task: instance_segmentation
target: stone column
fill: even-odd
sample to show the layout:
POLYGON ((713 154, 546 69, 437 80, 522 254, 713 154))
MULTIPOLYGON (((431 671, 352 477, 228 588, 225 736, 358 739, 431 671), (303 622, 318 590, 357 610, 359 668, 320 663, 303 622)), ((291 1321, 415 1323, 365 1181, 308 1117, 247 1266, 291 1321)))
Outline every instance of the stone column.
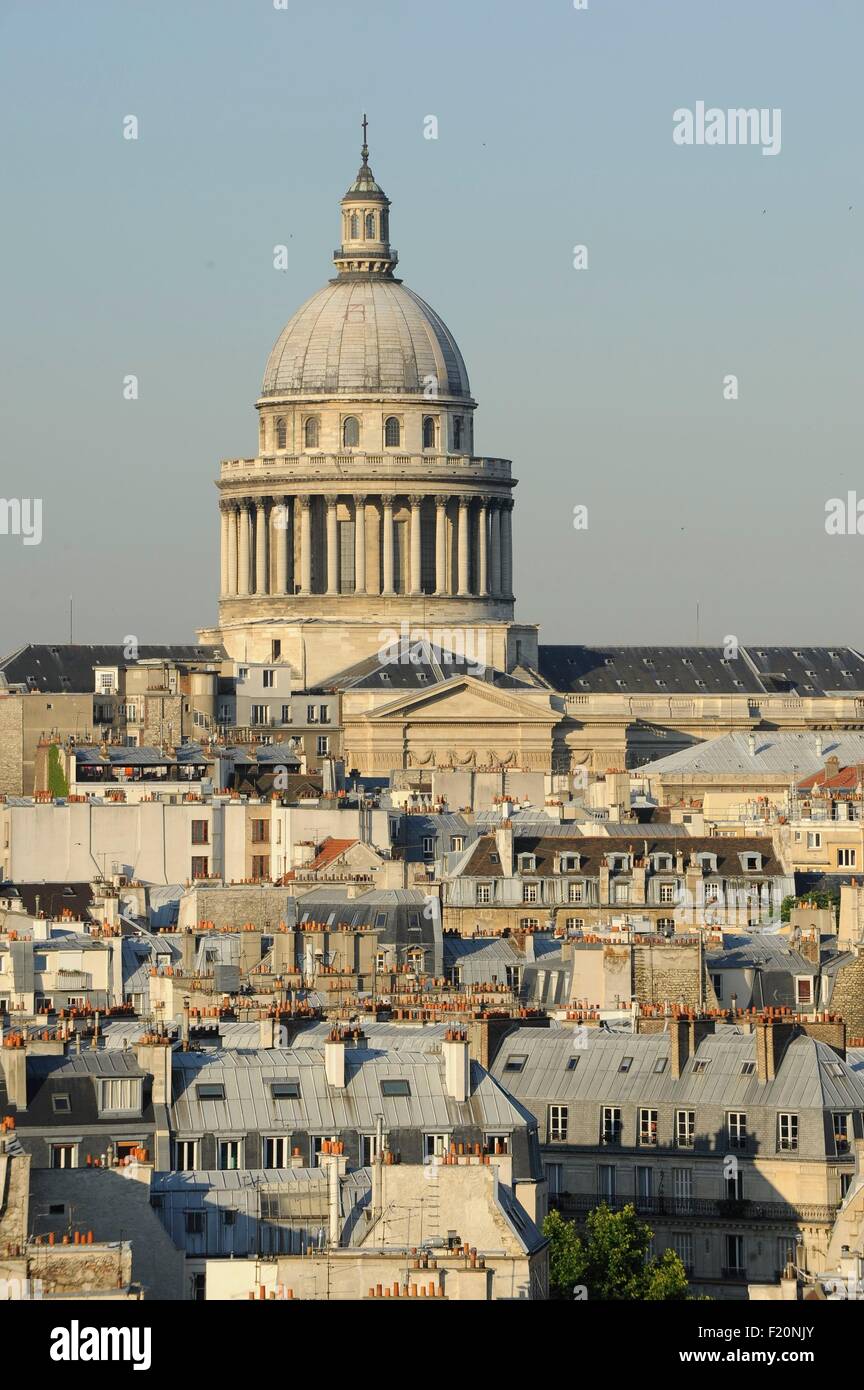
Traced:
POLYGON ((469 595, 469 497, 459 497, 458 502, 458 595, 463 596, 469 595))
POLYGON ((480 596, 488 596, 488 504, 486 499, 482 499, 478 511, 478 578, 477 591, 480 596))
POLYGON ((383 505, 383 595, 392 595, 394 591, 393 510, 393 497, 385 497, 382 499, 383 505))
POLYGON ((446 593, 447 586, 446 579, 446 508, 448 499, 444 496, 439 495, 435 497, 436 515, 436 572, 435 594, 440 595, 446 593))
POLYGON ((246 500, 242 500, 239 505, 238 524, 239 528, 238 547, 238 594, 244 596, 250 594, 250 536, 251 526, 250 503, 246 500))
POLYGON ((266 499, 259 497, 256 501, 255 570, 255 590, 257 594, 265 594, 268 590, 267 517, 266 510, 266 499))
POLYGON ((276 566, 275 586, 277 594, 285 594, 287 587, 289 526, 292 520, 292 515, 289 498, 283 497, 276 501, 271 514, 273 538, 275 544, 276 566))
POLYGON ((365 512, 366 500, 365 495, 354 495, 355 521, 355 539, 354 557, 355 579, 355 593, 364 595, 367 591, 366 580, 366 537, 365 512))
POLYGON ((219 501, 219 595, 222 599, 228 593, 228 503, 219 501))
POLYGON ((337 594, 339 590, 339 567, 337 513, 337 499, 334 495, 325 498, 327 511, 326 518, 327 578, 327 595, 337 594))
POLYGON ((227 540, 228 544, 228 580, 227 591, 229 595, 234 596, 238 593, 238 509, 236 503, 230 502, 226 504, 226 513, 228 520, 227 540))
POLYGON ((422 551, 421 544, 421 511, 422 495, 411 495, 409 499, 411 508, 410 529, 410 594, 419 595, 422 589, 421 580, 422 551))
POLYGON ((501 529, 502 565, 502 574, 501 578, 502 590, 505 597, 512 598, 513 594, 512 526, 513 499, 506 499, 502 505, 501 529))
POLYGON ((311 499, 307 494, 299 498, 301 506, 301 593, 307 595, 311 593, 312 577, 311 532, 311 499))
POLYGON ((490 591, 493 596, 500 596, 502 575, 501 562, 501 542, 500 507, 497 500, 491 503, 490 591))

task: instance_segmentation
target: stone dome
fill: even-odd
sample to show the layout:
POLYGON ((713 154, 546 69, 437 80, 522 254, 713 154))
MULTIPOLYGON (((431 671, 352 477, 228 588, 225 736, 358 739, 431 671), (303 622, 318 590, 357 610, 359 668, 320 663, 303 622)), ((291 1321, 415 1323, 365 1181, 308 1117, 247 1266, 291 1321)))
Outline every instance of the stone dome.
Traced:
POLYGON ((378 393, 388 396, 422 395, 430 377, 436 379, 438 395, 470 400, 470 388, 465 364, 452 334, 434 310, 400 281, 385 276, 345 276, 327 284, 307 301, 287 323, 270 354, 264 376, 262 395, 268 397, 378 393))

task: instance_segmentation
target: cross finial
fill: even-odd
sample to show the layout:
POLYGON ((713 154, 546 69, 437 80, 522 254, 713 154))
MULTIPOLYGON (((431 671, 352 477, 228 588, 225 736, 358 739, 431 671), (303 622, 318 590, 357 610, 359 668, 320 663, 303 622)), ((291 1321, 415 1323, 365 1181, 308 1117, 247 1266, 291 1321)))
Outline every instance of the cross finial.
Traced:
POLYGON ((364 163, 368 160, 367 130, 368 124, 365 112, 362 120, 363 138, 362 155, 364 163))

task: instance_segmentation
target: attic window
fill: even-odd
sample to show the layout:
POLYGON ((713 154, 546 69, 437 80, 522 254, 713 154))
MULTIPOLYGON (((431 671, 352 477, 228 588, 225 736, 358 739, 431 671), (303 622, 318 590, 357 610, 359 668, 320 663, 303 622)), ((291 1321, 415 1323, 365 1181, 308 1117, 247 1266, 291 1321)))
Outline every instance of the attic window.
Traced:
POLYGON ((624 1057, 618 1069, 619 1073, 626 1073, 631 1069, 633 1058, 631 1057, 624 1057))
POLYGON ((52 1107, 55 1114, 69 1114, 71 1111, 71 1101, 68 1094, 55 1094, 52 1098, 52 1107))
POLYGON ((571 1071, 575 1070, 578 1065, 579 1061, 579 1056, 573 1056, 568 1059, 566 1070, 571 1071))
POLYGON ((381 1091, 382 1097, 410 1097, 411 1093, 410 1084, 407 1079, 382 1079, 381 1084, 381 1091))
POLYGON ((527 1062, 527 1054, 512 1054, 507 1059, 503 1070, 513 1072, 522 1072, 527 1062))
POLYGON ((197 1096, 199 1100, 225 1100, 225 1089, 224 1084, 218 1083, 208 1083, 206 1084, 199 1084, 196 1088, 197 1096))
POLYGON ((301 1093, 299 1079, 288 1080, 271 1083, 271 1095, 274 1100, 285 1099, 301 1099, 301 1093))
POLYGON ((379 672, 379 677, 382 682, 390 683, 390 678, 389 673, 383 672, 379 672))
POLYGON ((754 1074, 756 1070, 756 1065, 755 1061, 747 1061, 742 1064, 741 1071, 741 1076, 749 1076, 754 1074))
POLYGON ((662 1057, 657 1059, 654 1066, 654 1073, 657 1074, 664 1072, 667 1065, 667 1059, 662 1057))
POLYGON ((710 1064, 709 1060, 698 1059, 694 1061, 692 1070, 694 1074, 703 1074, 707 1071, 710 1064))
POLYGON ((829 1064, 828 1069, 833 1076, 838 1078, 845 1079, 846 1075, 845 1068, 841 1062, 833 1062, 829 1064))

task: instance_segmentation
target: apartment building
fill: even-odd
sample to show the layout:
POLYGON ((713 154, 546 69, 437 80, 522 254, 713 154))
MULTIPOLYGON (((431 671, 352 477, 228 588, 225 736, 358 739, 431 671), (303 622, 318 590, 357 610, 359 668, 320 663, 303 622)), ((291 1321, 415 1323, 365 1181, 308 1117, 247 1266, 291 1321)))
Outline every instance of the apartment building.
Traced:
POLYGON ((536 1117, 551 1201, 578 1220, 602 1200, 615 1209, 631 1202, 654 1230, 654 1252, 671 1247, 680 1255, 694 1288, 713 1297, 746 1298, 747 1281, 774 1281, 790 1258, 806 1269, 820 1269, 833 1220, 855 1172, 855 1145, 864 1135, 864 1080, 845 1060, 844 1025, 765 1017, 751 1026, 727 1026, 696 1015, 648 1021, 658 1032, 517 1029, 506 1038, 490 1068, 493 1076, 536 1117))

